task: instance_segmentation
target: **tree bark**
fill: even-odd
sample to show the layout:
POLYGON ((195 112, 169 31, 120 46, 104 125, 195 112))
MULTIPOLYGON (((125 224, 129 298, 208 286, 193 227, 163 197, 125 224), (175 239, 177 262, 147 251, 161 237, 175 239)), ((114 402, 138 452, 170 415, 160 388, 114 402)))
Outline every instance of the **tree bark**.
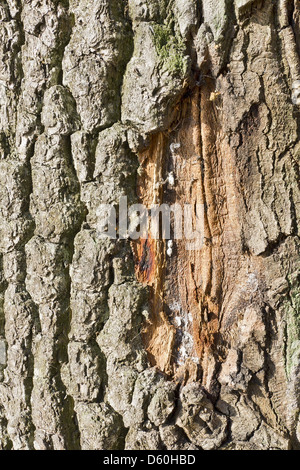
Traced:
POLYGON ((300 9, 298 0, 87 0, 1 0, 0 9, 0 449, 124 449, 129 450, 300 449, 300 338, 299 241, 300 9), (185 241, 110 239, 99 236, 104 204, 116 206, 125 195, 129 204, 201 204, 204 208, 204 245, 201 250, 186 250, 185 241))

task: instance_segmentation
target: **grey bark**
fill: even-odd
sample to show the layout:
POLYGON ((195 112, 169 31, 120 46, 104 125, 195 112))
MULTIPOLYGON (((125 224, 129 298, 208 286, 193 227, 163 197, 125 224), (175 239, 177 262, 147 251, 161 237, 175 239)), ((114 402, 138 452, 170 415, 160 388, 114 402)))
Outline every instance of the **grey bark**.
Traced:
POLYGON ((300 325, 299 258, 299 132, 300 52, 299 9, 297 1, 198 0, 1 0, 0 14, 0 449, 23 449, 300 449, 299 392, 300 325), (149 288, 136 278, 131 244, 126 240, 104 240, 99 237, 100 204, 117 204, 120 196, 127 195, 129 202, 137 202, 138 157, 158 134, 165 136, 169 148, 182 108, 197 92, 201 132, 203 183, 211 238, 210 267, 202 269, 196 290, 203 299, 199 323, 203 331, 211 331, 211 316, 218 312, 218 323, 201 355, 196 377, 179 379, 151 362, 141 335, 149 314, 149 288))

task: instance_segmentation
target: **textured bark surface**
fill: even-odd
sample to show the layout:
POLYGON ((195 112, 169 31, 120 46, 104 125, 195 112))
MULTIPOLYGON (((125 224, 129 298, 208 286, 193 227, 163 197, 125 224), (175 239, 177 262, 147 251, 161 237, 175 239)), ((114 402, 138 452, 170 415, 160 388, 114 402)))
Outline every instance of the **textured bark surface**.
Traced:
POLYGON ((299 237, 300 11, 299 0, 34 0, 0 0, 0 449, 300 449, 300 342, 299 237), (120 196, 128 196, 128 203, 199 203, 205 205, 204 249, 186 252, 183 242, 174 242, 172 249, 163 241, 104 240, 99 236, 100 204, 118 204, 120 196))

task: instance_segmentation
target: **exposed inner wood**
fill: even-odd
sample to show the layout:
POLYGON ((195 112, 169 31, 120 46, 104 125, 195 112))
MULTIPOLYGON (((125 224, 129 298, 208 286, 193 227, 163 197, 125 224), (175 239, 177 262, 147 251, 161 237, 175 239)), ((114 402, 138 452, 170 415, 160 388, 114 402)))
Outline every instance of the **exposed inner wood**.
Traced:
MULTIPOLYGON (((150 235, 148 239, 140 239, 132 244, 133 249, 136 261, 136 272, 138 280, 144 284, 149 286, 150 296, 150 317, 144 329, 143 337, 146 349, 148 353, 150 362, 161 370, 167 373, 171 373, 171 359, 175 337, 175 329, 169 321, 165 313, 164 300, 164 285, 166 264, 165 261, 165 241, 152 239, 150 235)), ((138 195, 141 202, 149 209, 155 204, 161 204, 163 199, 163 192, 162 187, 159 183, 163 177, 164 152, 166 145, 166 137, 161 133, 152 138, 150 146, 147 150, 140 155, 141 170, 138 185, 138 195)))
POLYGON ((144 330, 144 341, 151 363, 166 373, 180 377, 195 379, 201 374, 201 364, 207 349, 211 350, 219 327, 219 311, 223 272, 221 241, 222 226, 226 216, 226 198, 224 186, 217 186, 218 171, 220 165, 218 153, 222 150, 216 147, 218 131, 216 100, 212 84, 206 83, 201 90, 197 88, 180 103, 177 120, 168 133, 152 136, 150 147, 139 155, 141 168, 138 184, 138 195, 141 202, 149 208, 154 204, 179 204, 183 210, 186 203, 196 207, 196 203, 204 208, 204 218, 201 228, 204 244, 197 249, 188 249, 190 241, 185 238, 185 233, 182 240, 172 240, 171 248, 167 240, 140 240, 132 244, 136 259, 136 272, 139 280, 150 287, 151 317, 144 330))

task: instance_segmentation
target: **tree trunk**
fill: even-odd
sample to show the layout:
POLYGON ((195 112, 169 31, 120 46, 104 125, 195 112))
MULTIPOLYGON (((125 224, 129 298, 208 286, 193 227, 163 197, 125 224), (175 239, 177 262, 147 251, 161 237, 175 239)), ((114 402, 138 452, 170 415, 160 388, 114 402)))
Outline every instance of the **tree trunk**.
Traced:
POLYGON ((300 449, 300 381, 299 202, 300 8, 298 0, 79 0, 0 0, 0 449, 124 449, 129 450, 300 449), (106 238, 101 235, 105 204, 116 206, 125 195, 129 204, 199 204, 204 207, 202 248, 187 250, 185 240, 106 238))

